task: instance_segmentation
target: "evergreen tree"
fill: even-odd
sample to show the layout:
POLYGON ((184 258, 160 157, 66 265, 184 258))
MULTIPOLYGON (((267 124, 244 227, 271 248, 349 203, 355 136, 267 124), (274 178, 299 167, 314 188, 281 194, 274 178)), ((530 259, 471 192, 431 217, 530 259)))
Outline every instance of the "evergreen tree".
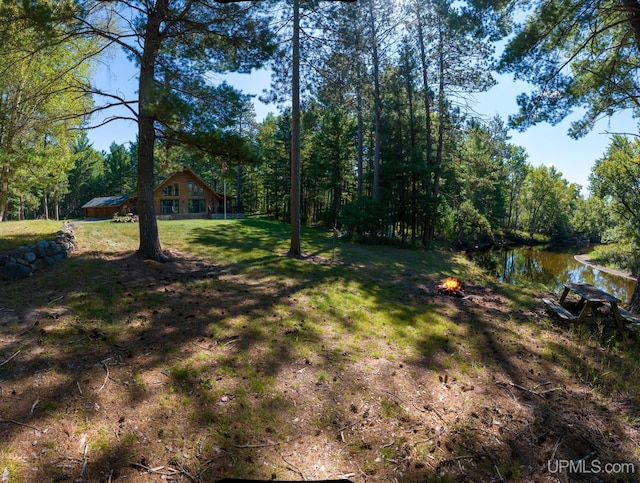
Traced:
POLYGON ((250 8, 233 4, 223 5, 212 0, 153 0, 115 1, 85 0, 68 5, 63 9, 49 8, 49 25, 58 22, 66 27, 70 36, 101 38, 108 46, 120 46, 139 69, 137 99, 122 100, 116 93, 102 92, 102 99, 107 99, 107 103, 97 108, 105 109, 112 105, 127 105, 138 126, 138 141, 137 186, 140 239, 139 252, 142 256, 158 260, 166 260, 160 244, 153 202, 154 174, 154 153, 158 136, 184 143, 196 138, 204 125, 209 135, 205 146, 211 151, 214 143, 236 142, 236 137, 210 134, 223 128, 225 105, 219 101, 228 99, 229 88, 213 86, 209 83, 211 73, 238 70, 246 72, 261 65, 273 51, 267 18, 257 2, 250 8))

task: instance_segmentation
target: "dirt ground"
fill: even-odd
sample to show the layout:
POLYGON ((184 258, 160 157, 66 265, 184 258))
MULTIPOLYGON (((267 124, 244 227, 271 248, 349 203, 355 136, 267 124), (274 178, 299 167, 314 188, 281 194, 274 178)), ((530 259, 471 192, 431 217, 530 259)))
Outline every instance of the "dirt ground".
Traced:
POLYGON ((176 261, 166 264, 140 260, 133 254, 114 258, 99 287, 116 287, 127 319, 122 331, 108 330, 80 317, 82 300, 69 289, 29 294, 32 285, 26 284, 22 306, 0 308, 0 481, 146 482, 175 481, 211 482, 226 477, 309 481, 345 478, 355 482, 490 481, 638 481, 640 442, 637 386, 623 381, 639 376, 626 365, 624 351, 602 345, 607 329, 592 328, 599 336, 581 334, 539 309, 517 309, 493 289, 467 283, 464 298, 439 295, 434 285, 418 285, 409 295, 412 304, 430 304, 454 320, 456 328, 443 335, 435 352, 426 340, 422 357, 407 357, 390 344, 374 354, 351 354, 332 339, 302 357, 288 352, 287 341, 311 337, 302 326, 274 332, 268 342, 256 336, 245 317, 217 333, 207 329, 213 317, 241 308, 251 298, 250 313, 270 310, 272 297, 288 301, 291 307, 306 303, 290 287, 260 283, 177 252, 176 261), (167 305, 159 307, 137 300, 140 290, 167 297, 167 305), (215 281, 216 290, 198 291, 205 281, 215 281), (137 309, 126 313, 129 298, 137 309))

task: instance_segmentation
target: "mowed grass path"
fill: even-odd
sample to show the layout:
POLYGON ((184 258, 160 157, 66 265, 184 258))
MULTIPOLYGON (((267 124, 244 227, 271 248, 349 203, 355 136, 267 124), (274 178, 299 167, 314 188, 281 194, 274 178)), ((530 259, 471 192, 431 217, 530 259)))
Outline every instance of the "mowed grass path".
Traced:
MULTIPOLYGON (((292 326, 302 321, 323 324, 330 323, 333 330, 346 331, 350 336, 344 341, 358 344, 361 337, 369 338, 392 337, 389 341, 397 346, 418 349, 432 336, 449 331, 448 324, 426 304, 412 304, 411 300, 424 293, 425 287, 450 275, 469 281, 483 275, 461 255, 381 246, 364 246, 333 238, 332 233, 313 229, 302 229, 302 247, 306 260, 293 259, 286 256, 289 247, 290 225, 262 219, 206 220, 160 221, 158 225, 163 249, 191 254, 219 267, 251 279, 253 283, 299 295, 298 303, 285 322, 292 326), (416 328, 428 318, 430 334, 416 328)), ((99 253, 116 253, 137 249, 138 229, 137 224, 97 223, 79 223, 77 237, 81 245, 99 253)))

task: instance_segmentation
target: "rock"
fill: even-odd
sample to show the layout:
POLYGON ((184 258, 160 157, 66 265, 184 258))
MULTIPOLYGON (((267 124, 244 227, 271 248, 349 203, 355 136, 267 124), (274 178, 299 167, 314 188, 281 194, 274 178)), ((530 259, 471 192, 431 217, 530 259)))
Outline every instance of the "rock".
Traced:
POLYGON ((54 240, 41 240, 34 244, 22 246, 12 250, 0 252, 0 279, 11 280, 15 280, 30 276, 33 272, 53 265, 57 262, 61 261, 71 253, 77 245, 77 241, 73 233, 74 228, 72 224, 65 222, 62 229, 56 235, 54 240))
POLYGON ((8 262, 5 266, 3 273, 3 278, 11 281, 27 277, 31 275, 31 270, 29 266, 21 264, 8 262))

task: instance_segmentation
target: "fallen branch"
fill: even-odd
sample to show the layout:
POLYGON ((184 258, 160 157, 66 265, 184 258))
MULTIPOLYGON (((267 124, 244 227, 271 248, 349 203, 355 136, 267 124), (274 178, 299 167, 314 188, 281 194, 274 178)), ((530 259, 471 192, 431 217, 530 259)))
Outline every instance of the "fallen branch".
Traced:
POLYGON ((284 455, 280 454, 282 460, 296 472, 298 473, 303 480, 303 481, 307 481, 306 478, 300 469, 295 465, 291 463, 284 458, 284 455))
POLYGON ((29 428, 37 431, 42 432, 42 430, 41 429, 34 426, 28 424, 22 423, 18 421, 1 418, 0 419, 0 423, 9 423, 29 428))
POLYGON ((85 446, 83 456, 83 462, 82 467, 80 473, 80 477, 82 480, 85 470, 86 472, 86 468, 88 461, 87 455, 88 451, 88 444, 85 444, 85 446))
POLYGON ((166 466, 160 466, 155 468, 151 468, 141 464, 133 462, 128 463, 134 467, 141 469, 148 473, 162 475, 166 476, 170 476, 175 475, 176 471, 169 468, 170 472, 161 472, 166 466))
POLYGON ((129 462, 129 465, 143 470, 147 473, 170 477, 175 477, 178 475, 182 475, 186 476, 189 480, 194 481, 198 481, 198 479, 189 473, 183 468, 179 470, 170 467, 160 466, 155 468, 151 468, 139 463, 129 462), (160 471, 165 469, 166 467, 166 471, 160 471))
POLYGON ((102 385, 98 390, 97 393, 100 393, 103 388, 105 387, 107 382, 109 378, 109 370, 107 365, 105 361, 102 361, 102 364, 105 369, 106 373, 106 376, 102 385))
POLYGON ((64 295, 62 295, 53 299, 48 302, 48 305, 50 305, 58 301, 63 299, 64 297, 64 295))
POLYGON ((0 367, 4 366, 6 364, 16 357, 21 351, 19 350, 18 349, 15 353, 6 360, 1 363, 0 362, 0 367))
POLYGON ((213 350, 204 346, 198 344, 194 342, 192 342, 192 345, 198 348, 206 351, 213 352, 213 350))
POLYGON ((562 388, 554 388, 541 392, 536 391, 509 381, 509 382, 505 383, 501 382, 496 382, 496 385, 500 386, 507 385, 514 387, 523 391, 528 392, 543 399, 545 398, 545 394, 561 389, 562 388))
POLYGON ((354 426, 359 423, 359 421, 355 421, 355 422, 349 424, 343 427, 338 430, 338 433, 342 433, 341 432, 354 426))
POLYGON ((33 404, 30 411, 30 417, 33 417, 33 414, 36 407, 39 403, 39 397, 36 397, 36 401, 33 404))
POLYGON ((243 445, 232 445, 236 448, 242 449, 243 448, 259 448, 273 446, 275 446, 279 443, 270 442, 268 443, 260 443, 252 444, 248 443, 243 445))
POLYGON ((23 331, 18 334, 20 336, 21 336, 27 333, 37 326, 39 323, 39 321, 37 319, 33 324, 23 331))
POLYGON ((556 453, 559 447, 562 442, 562 437, 559 437, 555 445, 554 446, 552 454, 549 460, 550 461, 556 460, 555 459, 556 453))

